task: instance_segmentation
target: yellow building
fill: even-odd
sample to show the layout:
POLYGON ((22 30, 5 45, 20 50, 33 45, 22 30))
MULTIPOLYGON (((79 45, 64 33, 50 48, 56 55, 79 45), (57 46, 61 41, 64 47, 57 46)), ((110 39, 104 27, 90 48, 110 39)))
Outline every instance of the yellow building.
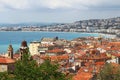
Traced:
POLYGON ((29 48, 31 56, 32 55, 39 54, 38 47, 38 45, 39 47, 41 43, 37 41, 32 41, 34 42, 30 42, 29 48))

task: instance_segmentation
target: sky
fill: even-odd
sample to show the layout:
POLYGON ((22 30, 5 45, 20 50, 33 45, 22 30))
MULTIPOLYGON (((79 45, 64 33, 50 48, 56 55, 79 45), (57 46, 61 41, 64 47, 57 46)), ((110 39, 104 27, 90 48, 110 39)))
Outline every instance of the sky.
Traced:
POLYGON ((0 23, 17 23, 32 22, 36 22, 53 23, 53 22, 60 23, 69 23, 81 20, 92 19, 102 19, 107 18, 120 17, 120 0, 0 0, 0 23))

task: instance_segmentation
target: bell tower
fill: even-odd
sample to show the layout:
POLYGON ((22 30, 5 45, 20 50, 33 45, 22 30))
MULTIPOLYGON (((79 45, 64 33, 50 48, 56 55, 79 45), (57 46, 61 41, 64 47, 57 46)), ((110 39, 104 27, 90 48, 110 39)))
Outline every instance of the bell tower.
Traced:
POLYGON ((12 59, 13 59, 13 50, 12 45, 9 45, 7 53, 8 53, 8 57, 12 59))
POLYGON ((29 49, 27 45, 27 41, 23 40, 25 41, 22 41, 20 49, 20 53, 21 59, 22 61, 22 58, 23 54, 27 54, 28 53, 28 49, 29 49))

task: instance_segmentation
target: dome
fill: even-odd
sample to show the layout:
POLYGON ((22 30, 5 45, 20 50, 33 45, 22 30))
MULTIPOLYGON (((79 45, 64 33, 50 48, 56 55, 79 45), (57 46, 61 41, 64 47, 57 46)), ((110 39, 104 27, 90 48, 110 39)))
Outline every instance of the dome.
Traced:
POLYGON ((21 47, 27 47, 27 41, 24 40, 23 42, 22 40, 21 47))
POLYGON ((13 50, 12 45, 9 45, 8 50, 11 51, 13 50))

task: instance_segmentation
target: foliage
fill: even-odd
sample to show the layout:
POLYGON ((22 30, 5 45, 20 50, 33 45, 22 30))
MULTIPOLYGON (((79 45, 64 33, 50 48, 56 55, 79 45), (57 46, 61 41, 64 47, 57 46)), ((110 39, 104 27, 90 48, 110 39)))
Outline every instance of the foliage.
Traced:
POLYGON ((107 63, 97 76, 98 79, 101 80, 120 80, 120 70, 119 66, 114 66, 110 64, 112 63, 107 63))
MULTIPOLYGON (((30 60, 30 55, 28 54, 24 54, 22 60, 17 61, 15 65, 15 72, 14 70, 15 79, 20 80, 38 80, 38 73, 40 76, 40 74, 39 70, 36 69, 38 69, 35 61, 34 60, 30 60)), ((40 79, 39 78, 39 80, 40 80, 40 79)))
POLYGON ((12 77, 12 75, 11 75, 6 72, 0 72, 0 80, 13 80, 12 77))
POLYGON ((30 58, 29 54, 24 54, 22 60, 17 61, 15 67, 15 69, 14 73, 15 77, 16 80, 65 80, 65 75, 58 71, 58 64, 52 64, 50 60, 49 59, 44 62, 43 64, 39 65, 38 66, 34 60, 30 60, 30 58))
POLYGON ((12 74, 8 72, 8 73, 6 72, 0 73, 0 80, 68 80, 66 79, 64 74, 58 71, 59 66, 58 64, 50 63, 52 62, 48 59, 49 60, 45 60, 45 62, 39 65, 36 64, 36 61, 32 60, 31 59, 29 54, 24 54, 22 60, 18 60, 15 64, 15 69, 13 73, 12 74))
POLYGON ((66 80, 65 77, 65 75, 60 72, 56 71, 58 70, 58 64, 54 64, 53 62, 53 64, 49 61, 51 60, 47 60, 42 64, 41 63, 40 67, 42 74, 42 80, 66 80))

